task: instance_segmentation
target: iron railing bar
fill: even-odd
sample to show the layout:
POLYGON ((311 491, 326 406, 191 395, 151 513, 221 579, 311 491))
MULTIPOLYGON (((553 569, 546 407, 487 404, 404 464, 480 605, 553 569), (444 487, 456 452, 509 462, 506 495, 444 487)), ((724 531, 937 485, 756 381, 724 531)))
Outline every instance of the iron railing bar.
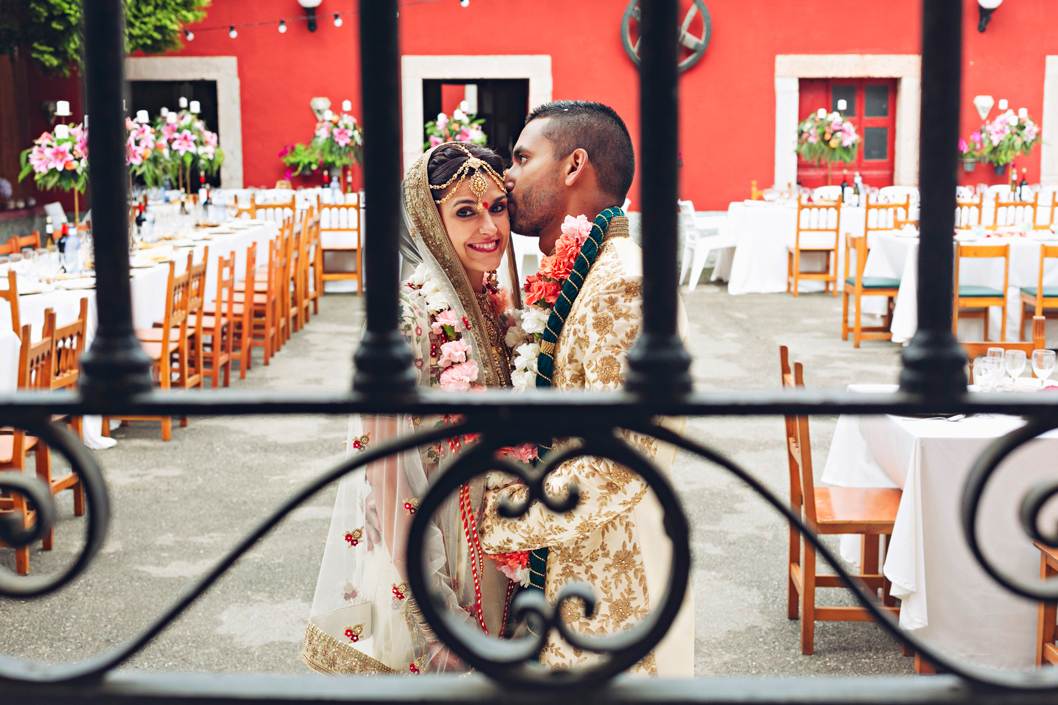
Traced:
MULTIPOLYGON (((400 679, 399 688, 391 678, 355 676, 345 678, 311 675, 164 673, 118 670, 108 673, 100 683, 45 686, 4 683, 5 697, 23 705, 114 705, 153 702, 163 705, 280 705, 291 703, 355 703, 359 705, 404 705, 409 702, 430 705, 491 705, 500 701, 514 705, 533 705, 539 702, 539 692, 509 690, 479 674, 459 676, 432 676, 400 679)), ((773 678, 728 677, 699 680, 620 679, 590 692, 570 691, 549 695, 556 703, 641 705, 963 705, 971 702, 977 705, 1048 705, 1054 701, 1050 693, 1017 692, 974 686, 954 676, 940 675, 924 678, 919 676, 813 677, 773 678)))
POLYGON ((924 0, 923 5, 919 184, 921 233, 917 265, 919 273, 917 287, 918 329, 910 344, 903 352, 904 369, 900 379, 905 391, 947 396, 958 394, 966 385, 965 356, 952 331, 953 287, 953 242, 957 179, 957 151, 960 111, 962 46, 962 0, 924 0))
POLYGON ((124 4, 122 0, 84 0, 85 98, 91 122, 88 135, 89 153, 89 186, 91 198, 94 257, 98 286, 96 303, 98 328, 91 346, 82 357, 82 387, 89 396, 122 396, 151 389, 150 360, 135 337, 132 321, 128 225, 128 168, 126 164, 126 130, 123 103, 124 73, 124 4))
POLYGON ((642 333, 628 356, 627 388, 649 395, 667 395, 689 391, 693 383, 689 372, 691 359, 677 333, 678 165, 678 71, 676 46, 678 33, 677 0, 641 0, 640 5, 640 147, 638 168, 642 203, 643 297, 642 333))
POLYGON ((365 139, 363 148, 365 188, 365 200, 371 207, 370 227, 366 228, 363 259, 369 285, 366 289, 367 328, 354 357, 356 364, 353 387, 360 391, 394 395, 407 392, 415 386, 411 353, 398 330, 399 244, 402 192, 400 81, 397 0, 371 0, 360 5, 361 78, 365 139))
POLYGON ((402 398, 390 398, 358 393, 308 393, 303 391, 241 390, 202 392, 156 392, 108 402, 90 402, 73 392, 36 393, 24 392, 0 395, 0 417, 16 421, 22 415, 35 414, 170 413, 208 416, 243 415, 338 414, 362 413, 375 414, 412 414, 491 415, 496 422, 542 414, 551 414, 575 420, 580 425, 595 423, 577 416, 586 412, 617 414, 604 422, 619 426, 622 419, 656 415, 715 416, 722 415, 745 416, 871 414, 919 415, 924 414, 998 414, 1052 418, 1058 416, 1058 405, 1047 394, 1011 393, 988 395, 966 394, 959 397, 936 399, 899 392, 890 394, 865 394, 826 390, 697 392, 675 399, 657 399, 626 392, 552 394, 528 391, 515 397, 502 391, 486 391, 466 396, 429 392, 402 398))

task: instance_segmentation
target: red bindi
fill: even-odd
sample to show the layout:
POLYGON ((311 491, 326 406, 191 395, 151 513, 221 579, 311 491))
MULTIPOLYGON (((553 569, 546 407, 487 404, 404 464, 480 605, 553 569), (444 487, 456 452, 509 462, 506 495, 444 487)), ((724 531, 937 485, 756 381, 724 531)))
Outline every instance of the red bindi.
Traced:
POLYGON ((489 207, 489 202, 487 201, 482 201, 482 204, 485 209, 488 209, 489 207))

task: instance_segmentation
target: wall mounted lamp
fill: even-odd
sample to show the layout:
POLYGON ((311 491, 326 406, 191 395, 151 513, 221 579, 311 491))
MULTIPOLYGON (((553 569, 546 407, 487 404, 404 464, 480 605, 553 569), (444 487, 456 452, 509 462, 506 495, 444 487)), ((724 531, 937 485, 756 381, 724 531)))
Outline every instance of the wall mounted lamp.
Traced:
POLYGON ((979 20, 978 29, 981 33, 985 32, 994 11, 1002 4, 1003 0, 978 0, 979 10, 979 20))
POLYGON ((308 18, 308 28, 310 32, 315 32, 317 28, 316 9, 321 4, 322 0, 298 0, 299 5, 305 10, 308 18))

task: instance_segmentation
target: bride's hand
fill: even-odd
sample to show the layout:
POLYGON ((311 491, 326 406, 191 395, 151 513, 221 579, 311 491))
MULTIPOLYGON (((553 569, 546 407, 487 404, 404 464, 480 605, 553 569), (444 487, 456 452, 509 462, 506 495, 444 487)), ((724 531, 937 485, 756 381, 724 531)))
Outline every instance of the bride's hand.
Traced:
POLYGON ((429 645, 430 655, 428 661, 430 665, 430 670, 436 673, 460 673, 468 670, 464 662, 447 647, 439 642, 435 642, 429 645))

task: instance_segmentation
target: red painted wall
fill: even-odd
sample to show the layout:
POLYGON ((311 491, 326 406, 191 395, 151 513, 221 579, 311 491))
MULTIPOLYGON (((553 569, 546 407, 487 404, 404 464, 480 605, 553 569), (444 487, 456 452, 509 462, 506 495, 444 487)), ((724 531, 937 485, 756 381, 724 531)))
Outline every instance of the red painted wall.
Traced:
MULTIPOLYGON (((702 61, 682 75, 681 88, 681 192, 701 209, 724 209, 730 201, 748 197, 750 180, 770 185, 774 172, 775 54, 919 54, 920 0, 867 1, 838 9, 831 0, 706 0, 713 22, 713 37, 702 61)), ((284 171, 276 155, 286 143, 308 140, 315 120, 307 104, 312 96, 328 96, 336 107, 350 98, 354 114, 360 115, 358 34, 357 15, 345 15, 343 27, 333 27, 333 12, 355 10, 355 0, 323 0, 318 31, 311 35, 303 22, 289 21, 301 11, 293 0, 217 0, 181 55, 237 55, 242 91, 244 170, 246 185, 271 185, 284 171), (240 28, 237 40, 228 38, 227 24, 267 20, 262 26, 240 28), (282 36, 277 30, 279 18, 287 18, 288 32, 282 36)), ((410 4, 400 10, 403 54, 551 54, 554 98, 599 100, 612 106, 625 118, 637 143, 639 129, 637 71, 623 50, 619 31, 625 0, 472 0, 466 9, 456 0, 440 0, 432 3, 410 4)), ((1037 122, 1041 119, 1045 55, 1058 52, 1058 44, 1044 28, 1058 24, 1058 4, 1050 0, 1018 0, 999 7, 986 34, 977 33, 977 0, 965 0, 964 134, 981 124, 971 101, 979 93, 1008 99, 1012 108, 1026 107, 1037 122)), ((1030 181, 1039 180, 1039 147, 1026 162, 1030 181)), ((998 180, 981 165, 968 181, 998 180)), ((635 209, 639 199, 637 185, 631 195, 635 209)))

